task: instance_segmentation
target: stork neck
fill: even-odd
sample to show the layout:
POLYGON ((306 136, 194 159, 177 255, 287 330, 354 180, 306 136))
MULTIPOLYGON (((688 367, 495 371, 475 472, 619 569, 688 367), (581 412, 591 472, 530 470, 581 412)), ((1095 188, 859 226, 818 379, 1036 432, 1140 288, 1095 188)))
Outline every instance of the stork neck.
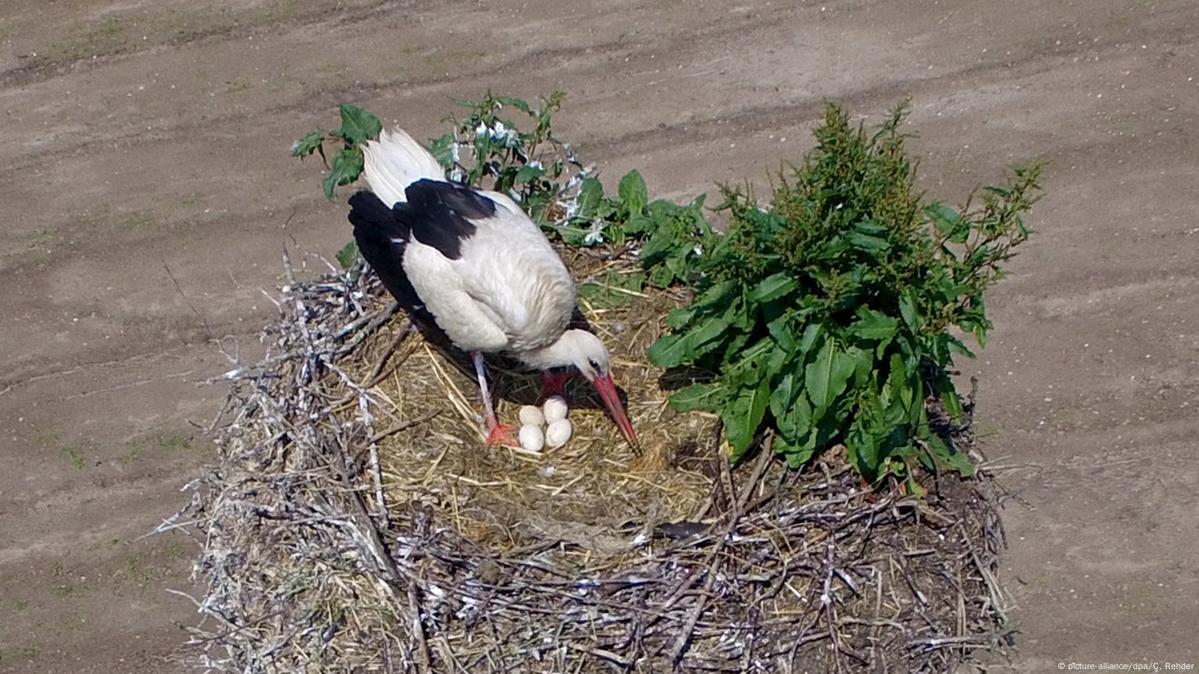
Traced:
POLYGON ((529 366, 539 370, 544 370, 575 365, 578 354, 577 337, 574 333, 581 332, 577 330, 567 330, 553 343, 545 347, 524 352, 518 355, 519 359, 529 366))

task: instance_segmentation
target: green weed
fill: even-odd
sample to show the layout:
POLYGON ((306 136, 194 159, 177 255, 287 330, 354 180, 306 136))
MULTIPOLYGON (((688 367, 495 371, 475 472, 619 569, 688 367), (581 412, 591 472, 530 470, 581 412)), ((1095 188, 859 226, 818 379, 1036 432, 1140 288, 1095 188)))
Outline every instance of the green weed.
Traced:
POLYGON ((117 458, 118 463, 124 466, 128 466, 140 459, 144 452, 144 447, 138 445, 134 445, 127 448, 125 452, 117 458))
POLYGON ((74 446, 65 446, 60 449, 60 452, 64 458, 71 466, 77 470, 84 470, 86 462, 81 449, 74 446))
POLYGON ((673 394, 671 403, 678 410, 704 409, 721 415, 734 456, 740 456, 767 434, 792 466, 802 466, 821 451, 843 443, 855 468, 869 480, 888 474, 908 476, 914 459, 930 470, 940 466, 971 474, 972 463, 932 428, 925 398, 934 397, 953 420, 963 420, 964 408, 948 373, 955 356, 973 354, 951 331, 953 327, 974 335, 981 346, 990 327, 982 294, 1002 276, 1001 265, 1030 234, 1022 218, 1039 194, 1040 166, 1015 168, 1006 184, 986 188, 961 209, 925 202, 913 185, 913 172, 899 128, 905 113, 900 106, 875 133, 850 125, 846 111, 830 104, 816 133, 817 145, 800 165, 779 176, 769 205, 760 205, 747 190, 725 186, 722 208, 732 216, 728 233, 708 240, 709 253, 700 259, 696 301, 668 317, 672 332, 649 348, 649 358, 659 366, 700 368, 712 376, 673 394))
POLYGON ((184 436, 179 434, 171 434, 160 437, 159 444, 165 448, 178 451, 190 450, 194 447, 189 440, 184 436))

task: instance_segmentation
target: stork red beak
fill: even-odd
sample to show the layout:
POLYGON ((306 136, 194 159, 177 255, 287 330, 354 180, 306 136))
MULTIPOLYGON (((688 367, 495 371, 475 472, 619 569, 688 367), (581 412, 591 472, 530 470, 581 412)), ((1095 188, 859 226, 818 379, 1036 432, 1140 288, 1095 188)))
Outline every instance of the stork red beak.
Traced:
POLYGON ((615 385, 610 375, 606 374, 595 378, 593 382, 596 389, 603 402, 624 436, 633 447, 639 446, 632 426, 626 414, 615 385))

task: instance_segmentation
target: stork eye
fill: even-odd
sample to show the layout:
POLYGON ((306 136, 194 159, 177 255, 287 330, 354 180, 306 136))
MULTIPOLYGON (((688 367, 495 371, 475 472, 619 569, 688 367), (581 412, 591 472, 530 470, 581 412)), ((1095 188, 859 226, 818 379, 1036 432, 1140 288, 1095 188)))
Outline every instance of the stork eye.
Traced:
POLYGON ((588 359, 588 362, 592 369, 598 373, 603 374, 605 373, 603 368, 600 363, 592 359, 588 359))

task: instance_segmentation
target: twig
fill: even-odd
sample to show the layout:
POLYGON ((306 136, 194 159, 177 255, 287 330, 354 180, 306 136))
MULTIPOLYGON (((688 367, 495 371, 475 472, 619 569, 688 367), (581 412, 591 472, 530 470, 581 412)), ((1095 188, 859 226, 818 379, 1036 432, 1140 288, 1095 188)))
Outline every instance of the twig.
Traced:
POLYGON ((423 615, 416 593, 416 586, 409 584, 407 592, 407 596, 409 608, 412 613, 412 629, 417 638, 419 663, 421 672, 432 672, 432 664, 424 627, 423 615))
POLYGON ((442 410, 435 410, 415 418, 401 423, 371 436, 368 441, 370 445, 375 445, 388 437, 396 434, 415 426, 426 422, 434 418, 440 414, 442 410))
POLYGON ((212 332, 206 319, 185 294, 177 279, 176 279, 165 261, 161 261, 163 269, 168 277, 171 281, 177 293, 183 300, 186 305, 196 317, 200 320, 205 340, 209 341, 213 340, 212 332))

